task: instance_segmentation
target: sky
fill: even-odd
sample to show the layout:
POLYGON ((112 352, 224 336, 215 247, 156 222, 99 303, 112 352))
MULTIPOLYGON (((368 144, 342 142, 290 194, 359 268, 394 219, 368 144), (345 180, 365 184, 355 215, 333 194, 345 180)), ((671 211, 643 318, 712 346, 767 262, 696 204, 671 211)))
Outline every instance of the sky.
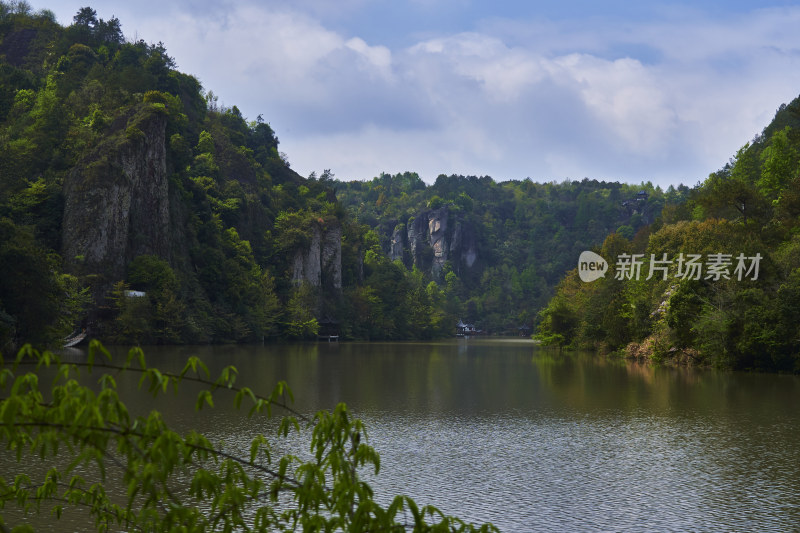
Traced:
MULTIPOLYGON (((638 2, 614 0, 505 1, 439 0, 252 0, 222 1, 195 0, 90 2, 100 18, 119 17, 126 38, 163 43, 181 71, 192 74, 226 106, 236 105, 249 121, 261 115, 274 129, 293 169, 304 176, 330 168, 338 180, 369 179, 382 173, 416 172, 429 184, 440 174, 489 175, 497 181, 529 179, 540 182, 585 178, 662 185, 694 185, 722 166, 769 123, 779 106, 800 96, 800 2, 721 0, 638 2)), ((85 3, 55 0, 47 4, 32 2, 34 9, 50 8, 65 25, 85 3)))

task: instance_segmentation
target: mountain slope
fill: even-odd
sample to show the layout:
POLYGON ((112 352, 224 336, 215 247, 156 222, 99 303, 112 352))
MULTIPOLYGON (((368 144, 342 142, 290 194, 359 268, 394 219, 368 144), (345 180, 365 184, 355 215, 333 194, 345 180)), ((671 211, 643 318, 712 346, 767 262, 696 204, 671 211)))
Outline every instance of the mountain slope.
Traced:
POLYGON ((618 234, 609 235, 596 252, 610 263, 606 277, 590 283, 582 282, 578 269, 569 273, 540 317, 539 337, 546 342, 621 351, 633 356, 656 360, 683 360, 739 369, 800 371, 800 128, 800 97, 779 109, 774 119, 751 144, 744 145, 730 162, 692 190, 687 203, 663 209, 663 225, 651 227, 649 239, 631 241, 618 234), (641 275, 637 276, 630 265, 640 261, 641 275))
MULTIPOLYGON (((0 340, 52 340, 79 326, 110 340, 148 342, 244 341, 284 333, 296 321, 307 325, 295 332, 302 337, 315 331, 314 315, 323 313, 323 299, 336 298, 342 287, 326 284, 311 270, 293 278, 289 264, 298 255, 307 254, 315 230, 332 228, 340 232, 343 222, 329 187, 323 181, 305 180, 290 169, 277 150, 278 140, 269 125, 260 119, 247 123, 236 107, 219 109, 211 93, 204 93, 196 78, 174 70, 174 63, 162 46, 124 40, 119 20, 103 21, 89 7, 79 11, 72 26, 61 28, 49 13, 29 14, 19 4, 15 13, 4 3, 0 23, 0 173, 0 210, 5 232, 0 251, 5 274, 0 285, 0 340), (304 282, 314 284, 314 295, 289 314, 286 307, 304 282), (38 298, 46 300, 51 313, 35 314, 25 311, 38 298), (47 255, 50 266, 35 272, 22 265, 47 255), (280 216, 293 213, 297 219, 295 227, 281 227, 280 216), (22 281, 45 288, 40 296, 22 287, 22 281), (146 293, 142 298, 126 296, 131 288, 146 293)), ((341 261, 330 267, 341 272, 341 261)))
POLYGON ((676 205, 684 201, 688 188, 670 189, 666 193, 648 183, 637 186, 591 180, 538 184, 529 180, 497 183, 489 177, 439 176, 433 185, 426 186, 416 174, 407 172, 395 175, 383 174, 368 182, 335 182, 337 196, 356 220, 370 228, 384 253, 392 260, 399 260, 407 268, 417 268, 446 288, 449 312, 490 332, 516 334, 531 327, 537 311, 547 303, 555 286, 566 271, 573 267, 580 252, 600 243, 611 230, 632 237, 658 218, 665 203, 676 205))

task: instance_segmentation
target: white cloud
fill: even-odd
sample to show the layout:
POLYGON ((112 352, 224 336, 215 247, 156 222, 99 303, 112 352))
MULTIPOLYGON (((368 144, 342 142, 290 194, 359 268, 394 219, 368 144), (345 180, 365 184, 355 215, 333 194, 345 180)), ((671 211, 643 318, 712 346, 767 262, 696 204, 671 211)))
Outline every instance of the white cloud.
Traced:
POLYGON ((488 159, 500 160, 501 151, 482 128, 461 124, 442 130, 399 131, 393 128, 368 125, 361 129, 322 136, 309 136, 292 142, 290 158, 293 167, 305 175, 314 170, 318 172, 324 168, 332 168, 338 179, 368 179, 384 171, 392 173, 407 171, 417 171, 427 181, 431 182, 440 174, 486 175, 491 173, 492 166, 477 162, 470 154, 488 152, 488 159), (307 167, 299 161, 318 160, 320 167, 307 167), (344 174, 340 169, 348 169, 348 174, 344 174))
POLYGON ((237 96, 247 92, 266 95, 283 100, 305 101, 325 98, 325 91, 314 82, 317 74, 331 55, 345 47, 345 39, 326 29, 316 21, 300 13, 265 9, 254 5, 240 4, 226 17, 227 23, 222 25, 216 20, 186 12, 173 17, 154 20, 148 24, 152 33, 164 35, 169 52, 175 56, 183 69, 200 75, 209 88, 221 93, 233 92, 237 96))
POLYGON ((627 58, 610 61, 583 54, 572 54, 555 60, 548 66, 554 77, 579 92, 587 109, 606 125, 609 134, 614 134, 627 146, 627 150, 646 155, 655 155, 662 148, 675 126, 675 115, 661 89, 654 73, 636 60, 627 58))
POLYGON ((482 85, 488 98, 498 101, 511 101, 516 99, 524 89, 539 81, 543 75, 541 61, 538 57, 524 50, 508 48, 500 39, 476 33, 466 33, 444 38, 434 39, 417 44, 410 49, 411 54, 417 58, 423 54, 438 55, 442 60, 441 68, 451 68, 454 74, 477 81, 482 85))
POLYGON ((359 54, 366 61, 362 64, 375 69, 385 78, 389 80, 392 76, 392 59, 390 50, 383 46, 370 46, 363 40, 357 37, 354 37, 345 42, 345 46, 359 54))

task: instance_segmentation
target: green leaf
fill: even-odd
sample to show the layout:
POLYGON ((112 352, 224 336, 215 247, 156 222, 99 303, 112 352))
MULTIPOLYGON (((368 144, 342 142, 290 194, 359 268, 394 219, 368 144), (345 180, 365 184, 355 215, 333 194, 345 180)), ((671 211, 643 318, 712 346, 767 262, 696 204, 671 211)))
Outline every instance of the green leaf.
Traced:
POLYGON ((237 393, 234 400, 234 404, 237 409, 240 409, 241 405, 242 399, 246 396, 252 400, 256 404, 256 398, 254 394, 251 389, 247 387, 242 387, 237 393))
POLYGON ((198 393, 198 395, 195 407, 197 411, 201 411, 205 403, 212 408, 214 407, 213 400, 213 394, 208 390, 203 390, 198 393))
POLYGON ((108 350, 96 339, 92 339, 89 344, 87 359, 87 365, 90 372, 92 371, 97 352, 99 352, 103 356, 110 362, 112 358, 108 350))
POLYGON ((198 368, 202 370, 205 377, 207 378, 211 375, 208 368, 197 356, 193 356, 188 359, 186 364, 180 374, 181 377, 185 375, 190 369, 199 377, 202 377, 198 371, 198 368))
POLYGON ((117 387, 116 382, 113 377, 109 374, 103 374, 98 382, 103 390, 110 389, 116 389, 117 387))

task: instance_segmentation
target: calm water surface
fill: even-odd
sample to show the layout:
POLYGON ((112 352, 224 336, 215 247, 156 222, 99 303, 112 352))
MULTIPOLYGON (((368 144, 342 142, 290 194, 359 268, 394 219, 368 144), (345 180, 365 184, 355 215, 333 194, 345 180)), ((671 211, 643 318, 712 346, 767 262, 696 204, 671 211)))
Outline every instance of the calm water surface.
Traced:
MULTIPOLYGON (((407 493, 420 504, 434 504, 447 513, 475 522, 491 521, 505 531, 792 531, 800 528, 800 379, 791 376, 742 374, 703 370, 660 368, 610 361, 584 354, 562 354, 538 348, 529 341, 461 340, 438 343, 357 343, 266 346, 146 348, 148 360, 178 369, 189 355, 199 355, 217 369, 232 363, 240 369, 240 382, 267 393, 278 379, 289 381, 299 409, 310 413, 343 401, 367 424, 370 444, 381 454, 382 469, 372 481, 378 498, 388 502, 394 494, 407 493)), ((245 418, 225 408, 194 413, 194 394, 167 400, 142 399, 137 409, 159 408, 179 429, 199 428, 214 440, 233 447, 246 446, 257 432, 271 433, 270 422, 245 418)))

